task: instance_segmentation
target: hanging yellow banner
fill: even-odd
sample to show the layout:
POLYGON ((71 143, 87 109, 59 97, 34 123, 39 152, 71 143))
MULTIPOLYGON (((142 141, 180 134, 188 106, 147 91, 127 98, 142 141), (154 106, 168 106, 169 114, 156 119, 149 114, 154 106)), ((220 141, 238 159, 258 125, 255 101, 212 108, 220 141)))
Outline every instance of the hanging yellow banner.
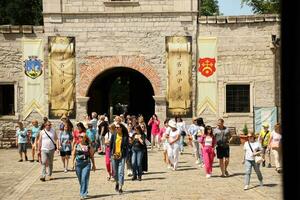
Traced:
POLYGON ((184 37, 186 36, 179 37, 173 36, 175 37, 167 37, 166 40, 167 54, 167 58, 166 62, 168 71, 168 92, 167 96, 168 106, 168 116, 178 116, 187 117, 191 116, 192 111, 191 106, 191 37, 184 37))
POLYGON ((217 54, 217 37, 198 37, 198 53, 199 51, 197 70, 197 116, 201 115, 208 108, 212 113, 216 114, 217 112, 217 54))
POLYGON ((76 74, 75 67, 76 69, 75 60, 75 38, 71 37, 62 37, 49 37, 49 52, 50 82, 51 80, 50 89, 50 104, 49 108, 50 112, 49 114, 51 118, 59 118, 64 115, 74 118, 75 116, 75 80, 76 74))
POLYGON ((45 109, 44 82, 44 74, 43 59, 44 61, 43 40, 41 39, 30 39, 22 38, 22 48, 24 67, 24 106, 22 115, 25 120, 31 113, 34 110, 42 116, 46 115, 45 109))

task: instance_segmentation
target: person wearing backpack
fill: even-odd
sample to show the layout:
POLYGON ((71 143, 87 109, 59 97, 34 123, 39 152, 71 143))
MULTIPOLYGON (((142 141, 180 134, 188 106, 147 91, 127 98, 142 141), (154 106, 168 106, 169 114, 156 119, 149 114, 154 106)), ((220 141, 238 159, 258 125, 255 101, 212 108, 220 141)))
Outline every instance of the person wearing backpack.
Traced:
POLYGON ((262 164, 262 167, 266 167, 265 162, 266 154, 269 162, 267 166, 269 168, 271 168, 271 157, 270 152, 268 148, 268 147, 270 140, 271 136, 271 132, 269 130, 269 124, 267 123, 263 123, 263 128, 260 133, 259 135, 258 142, 259 140, 263 149, 262 152, 262 156, 264 160, 262 164))
POLYGON ((217 147, 216 146, 217 156, 218 160, 219 158, 219 163, 221 171, 221 177, 229 176, 228 170, 227 169, 229 162, 230 151, 229 142, 231 137, 230 132, 230 130, 226 127, 224 125, 224 120, 219 118, 217 126, 214 130, 213 132, 216 139, 217 147))

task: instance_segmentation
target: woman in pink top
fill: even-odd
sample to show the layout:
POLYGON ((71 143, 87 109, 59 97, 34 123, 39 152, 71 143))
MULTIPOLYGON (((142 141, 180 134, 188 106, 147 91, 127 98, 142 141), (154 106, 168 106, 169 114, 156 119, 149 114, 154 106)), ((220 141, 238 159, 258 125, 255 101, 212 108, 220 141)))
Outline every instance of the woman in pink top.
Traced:
POLYGON ((270 151, 270 148, 274 156, 275 160, 275 164, 276 168, 275 170, 279 173, 281 173, 281 162, 282 158, 281 145, 282 134, 281 131, 281 127, 279 123, 277 123, 274 128, 275 129, 271 132, 271 136, 269 141, 268 148, 270 151))
POLYGON ((151 126, 151 150, 153 150, 153 146, 156 145, 159 149, 159 143, 158 139, 160 130, 159 128, 160 122, 158 119, 156 114, 153 114, 153 115, 150 120, 149 119, 148 125, 151 126))
POLYGON ((216 140, 214 136, 213 135, 212 127, 210 126, 206 126, 204 130, 204 135, 200 137, 199 142, 201 145, 203 156, 204 165, 206 172, 206 177, 209 178, 211 177, 213 160, 215 155, 214 148, 216 144, 216 140))
POLYGON ((76 128, 73 132, 73 143, 72 147, 74 148, 75 145, 80 143, 79 136, 81 133, 86 134, 86 129, 82 122, 78 122, 76 126, 77 126, 77 130, 76 128))

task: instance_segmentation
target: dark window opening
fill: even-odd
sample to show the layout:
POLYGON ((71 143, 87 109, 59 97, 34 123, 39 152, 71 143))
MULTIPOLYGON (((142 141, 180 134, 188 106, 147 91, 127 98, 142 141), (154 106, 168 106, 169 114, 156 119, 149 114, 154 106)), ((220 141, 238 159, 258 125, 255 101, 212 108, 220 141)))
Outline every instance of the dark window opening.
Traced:
POLYGON ((13 115, 15 114, 14 103, 14 85, 0 85, 0 115, 13 115))
POLYGON ((229 113, 245 113, 250 112, 250 86, 248 85, 227 85, 226 88, 226 112, 229 113))

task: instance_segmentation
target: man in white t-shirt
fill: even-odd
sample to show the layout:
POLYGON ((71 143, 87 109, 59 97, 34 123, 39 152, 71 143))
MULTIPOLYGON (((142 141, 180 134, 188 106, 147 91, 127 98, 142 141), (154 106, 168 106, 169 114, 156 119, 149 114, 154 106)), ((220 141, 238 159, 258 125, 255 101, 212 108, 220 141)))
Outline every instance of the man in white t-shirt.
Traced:
POLYGON ((53 159, 56 148, 57 136, 54 130, 54 129, 51 128, 51 122, 49 121, 48 120, 45 124, 45 128, 42 130, 41 130, 39 138, 39 145, 38 150, 39 148, 39 154, 41 154, 42 170, 42 177, 39 179, 44 182, 46 177, 46 163, 48 163, 49 169, 48 176, 49 174, 49 180, 52 180, 52 175, 53 163, 53 159))

